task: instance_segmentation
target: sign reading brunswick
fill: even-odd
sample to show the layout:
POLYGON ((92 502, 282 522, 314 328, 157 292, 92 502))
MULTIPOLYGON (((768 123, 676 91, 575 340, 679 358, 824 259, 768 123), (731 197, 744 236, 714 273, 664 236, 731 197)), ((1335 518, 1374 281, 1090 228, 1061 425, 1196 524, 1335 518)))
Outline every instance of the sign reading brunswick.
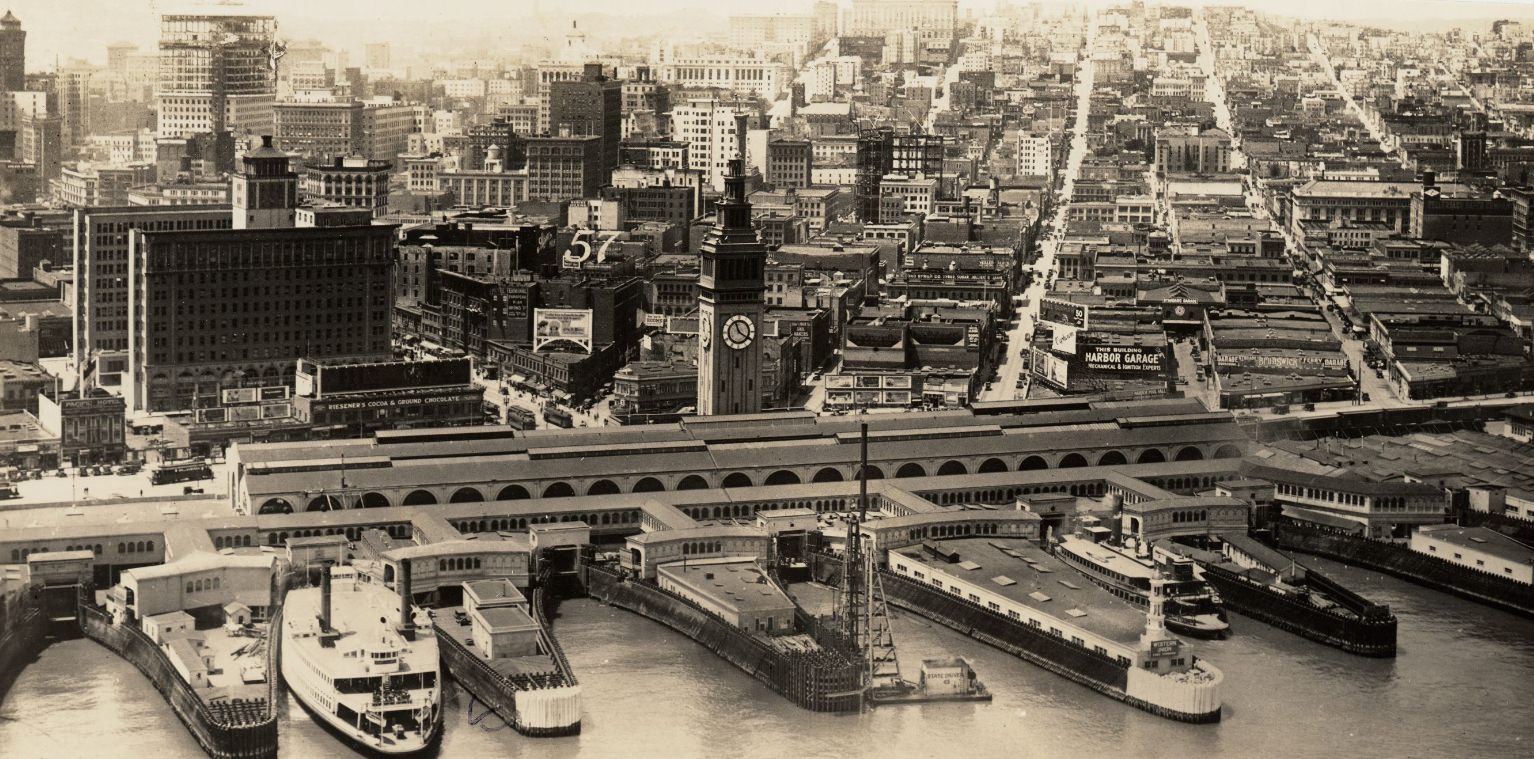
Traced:
POLYGON ((1084 304, 1079 304, 1051 298, 1041 298, 1039 316, 1040 321, 1072 327, 1082 330, 1088 330, 1088 306, 1084 304))
POLYGON ((1086 368, 1093 371, 1125 373, 1160 373, 1163 369, 1164 350, 1159 347, 1108 345, 1087 346, 1082 353, 1082 359, 1086 368))
POLYGON ((570 343, 590 353, 593 347, 592 334, 593 311, 589 309, 534 309, 534 325, 533 348, 534 352, 542 351, 546 346, 558 342, 570 343))

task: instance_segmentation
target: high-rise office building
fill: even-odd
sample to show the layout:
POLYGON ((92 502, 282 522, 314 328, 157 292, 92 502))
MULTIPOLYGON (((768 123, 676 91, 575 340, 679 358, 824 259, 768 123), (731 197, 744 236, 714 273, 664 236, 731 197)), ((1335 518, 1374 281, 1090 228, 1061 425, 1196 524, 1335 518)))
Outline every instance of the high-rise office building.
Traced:
POLYGON ((21 22, 8 10, 0 20, 0 91, 8 92, 25 90, 25 51, 26 33, 21 27, 21 22))
POLYGON ((272 146, 268 136, 261 148, 245 156, 242 168, 232 180, 232 229, 147 231, 128 229, 127 329, 128 371, 122 390, 130 410, 168 411, 219 405, 220 391, 236 387, 291 385, 297 359, 346 357, 361 360, 386 359, 390 354, 395 226, 387 225, 295 227, 298 176, 290 169, 288 156, 272 146))
POLYGON ((702 170, 709 186, 715 190, 723 190, 728 161, 740 153, 740 146, 743 136, 739 116, 745 116, 747 129, 759 127, 763 121, 759 109, 747 101, 730 101, 713 98, 697 98, 673 107, 671 118, 672 140, 687 143, 690 168, 702 170))
POLYGON ((757 236, 745 190, 746 179, 743 158, 728 161, 725 197, 718 203, 716 222, 701 244, 698 310, 698 411, 700 415, 759 413, 762 397, 762 331, 764 308, 766 249, 757 236))
POLYGON ((379 42, 365 44, 364 55, 366 68, 374 70, 389 69, 392 65, 392 49, 389 42, 379 42))
POLYGON ((527 139, 527 154, 526 171, 528 178, 528 198, 537 201, 567 201, 572 199, 596 197, 603 183, 601 177, 600 138, 593 136, 543 136, 527 139))
POLYGON ((129 271, 136 264, 129 256, 129 231, 134 230, 228 230, 233 222, 228 205, 202 206, 132 206, 81 208, 74 211, 72 245, 75 280, 73 355, 76 370, 88 386, 114 388, 120 386, 127 370, 129 271))
POLYGON ((396 228, 392 225, 213 231, 131 232, 131 246, 136 264, 130 284, 130 368, 124 394, 131 410, 168 411, 219 405, 220 391, 234 387, 291 385, 297 360, 353 357, 360 361, 389 359, 393 287, 391 275, 396 228))
POLYGON ((875 223, 882 217, 879 208, 881 193, 880 187, 886 175, 897 174, 912 178, 937 178, 941 184, 944 166, 944 151, 945 139, 942 135, 926 134, 915 131, 897 132, 888 126, 864 131, 859 134, 856 149, 856 163, 857 169, 855 189, 856 209, 859 220, 868 223, 875 223))
POLYGON ((582 136, 593 135, 600 139, 601 172, 603 184, 607 182, 618 163, 619 142, 622 136, 623 84, 603 75, 601 64, 586 64, 581 80, 552 82, 549 89, 550 134, 558 135, 582 136))
POLYGON ((845 18, 845 35, 883 35, 888 31, 917 29, 923 38, 953 38, 958 28, 958 0, 853 0, 851 7, 845 18))
POLYGON ((160 61, 156 99, 160 137, 181 137, 200 133, 230 131, 238 135, 271 134, 272 109, 276 94, 276 22, 273 17, 225 12, 217 14, 166 14, 161 17, 160 61))
POLYGON ((85 143, 91 131, 89 99, 90 95, 91 69, 86 68, 60 70, 54 79, 53 100, 55 114, 60 118, 61 137, 65 151, 72 151, 85 143))

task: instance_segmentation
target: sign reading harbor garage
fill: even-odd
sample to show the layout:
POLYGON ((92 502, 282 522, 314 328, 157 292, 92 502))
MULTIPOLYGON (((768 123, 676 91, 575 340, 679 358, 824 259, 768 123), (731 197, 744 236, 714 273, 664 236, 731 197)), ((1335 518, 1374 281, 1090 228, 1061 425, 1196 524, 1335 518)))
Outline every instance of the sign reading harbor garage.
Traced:
POLYGON ((1129 373, 1159 373, 1163 371, 1163 360, 1164 350, 1158 347, 1107 345, 1086 346, 1083 352, 1083 361, 1087 369, 1094 371, 1129 373))

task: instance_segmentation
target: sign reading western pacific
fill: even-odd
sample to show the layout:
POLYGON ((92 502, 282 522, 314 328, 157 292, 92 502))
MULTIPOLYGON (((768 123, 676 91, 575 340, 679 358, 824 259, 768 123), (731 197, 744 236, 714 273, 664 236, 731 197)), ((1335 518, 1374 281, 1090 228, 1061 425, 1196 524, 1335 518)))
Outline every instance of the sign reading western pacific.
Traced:
POLYGON ((1088 329, 1088 305, 1080 304, 1045 297, 1040 299, 1040 321, 1063 325, 1082 330, 1088 329))
POLYGON ((1159 347, 1106 345, 1087 346, 1081 355, 1087 370, 1127 373, 1160 373, 1163 369, 1164 350, 1159 347))

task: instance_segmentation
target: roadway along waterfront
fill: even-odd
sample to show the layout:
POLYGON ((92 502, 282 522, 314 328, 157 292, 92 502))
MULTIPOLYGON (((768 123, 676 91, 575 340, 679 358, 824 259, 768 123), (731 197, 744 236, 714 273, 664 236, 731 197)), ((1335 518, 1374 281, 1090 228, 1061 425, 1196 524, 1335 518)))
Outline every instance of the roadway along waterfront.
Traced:
MULTIPOLYGON (((1226 672, 1225 720, 1217 725, 1184 725, 1139 712, 963 636, 896 611, 895 630, 906 675, 914 676, 921 658, 955 653, 969 658, 996 697, 991 705, 953 704, 882 709, 856 717, 820 715, 798 709, 695 643, 636 615, 583 600, 564 603, 555 627, 582 682, 585 707, 582 736, 542 740, 523 738, 490 717, 471 726, 467 694, 449 684, 445 691, 448 718, 441 756, 492 755, 552 757, 683 757, 728 755, 742 757, 965 757, 969 759, 1121 755, 1127 757, 1527 757, 1534 731, 1524 709, 1534 678, 1534 623, 1391 578, 1312 558, 1308 561, 1368 597, 1391 605, 1400 619, 1398 658, 1381 660, 1351 656, 1233 614, 1234 638, 1196 643, 1198 650, 1226 672)), ((0 754, 10 759, 56 759, 69 756, 151 756, 162 759, 202 756, 182 726, 138 671, 90 641, 76 640, 54 645, 23 673, 0 708, 0 754)), ((289 699, 280 707, 283 756, 353 756, 289 699)))

